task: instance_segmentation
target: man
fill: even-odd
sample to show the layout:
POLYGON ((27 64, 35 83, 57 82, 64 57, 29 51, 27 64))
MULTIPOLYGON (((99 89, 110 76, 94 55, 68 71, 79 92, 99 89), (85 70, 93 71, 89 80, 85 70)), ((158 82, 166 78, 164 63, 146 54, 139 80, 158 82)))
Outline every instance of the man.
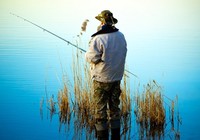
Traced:
POLYGON ((93 81, 94 95, 93 95, 95 106, 95 115, 94 115, 96 122, 95 126, 98 140, 108 140, 109 124, 110 126, 112 135, 111 136, 112 140, 120 140, 120 107, 119 109, 120 100, 119 98, 121 93, 120 86, 120 82, 123 76, 124 70, 125 61, 127 50, 126 46, 127 46, 125 38, 123 34, 114 26, 118 21, 109 10, 103 10, 99 15, 94 18, 98 19, 101 23, 101 29, 94 34, 92 36, 91 40, 89 44, 89 48, 85 55, 86 59, 91 65, 91 74, 93 81), (110 124, 107 123, 110 122, 110 124))

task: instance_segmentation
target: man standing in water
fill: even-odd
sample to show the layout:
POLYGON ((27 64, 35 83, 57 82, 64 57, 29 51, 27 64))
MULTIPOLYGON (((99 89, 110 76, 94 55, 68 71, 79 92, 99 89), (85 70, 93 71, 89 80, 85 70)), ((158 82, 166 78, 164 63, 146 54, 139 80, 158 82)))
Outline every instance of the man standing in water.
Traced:
POLYGON ((101 23, 101 29, 94 34, 92 36, 91 40, 89 44, 89 48, 86 53, 85 57, 87 62, 91 63, 91 74, 93 82, 94 93, 93 97, 95 105, 95 113, 94 115, 96 122, 95 126, 98 140, 109 140, 109 125, 111 129, 111 140, 120 140, 120 107, 119 109, 120 100, 119 98, 121 93, 120 82, 123 76, 126 56, 127 50, 126 46, 127 46, 125 38, 123 34, 114 26, 118 21, 109 10, 103 10, 99 15, 94 18, 98 19, 101 23))

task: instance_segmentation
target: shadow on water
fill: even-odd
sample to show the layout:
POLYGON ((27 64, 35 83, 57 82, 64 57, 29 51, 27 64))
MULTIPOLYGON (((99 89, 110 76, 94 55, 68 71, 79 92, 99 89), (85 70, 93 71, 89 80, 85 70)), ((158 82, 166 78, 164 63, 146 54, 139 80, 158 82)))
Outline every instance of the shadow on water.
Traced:
MULTIPOLYGON (((130 77, 128 73, 124 73, 124 77, 122 81, 121 86, 122 91, 120 99, 121 101, 120 105, 121 111, 121 139, 166 139, 180 139, 180 133, 179 129, 181 122, 181 120, 178 109, 178 97, 175 98, 175 100, 170 99, 162 93, 162 88, 154 80, 149 82, 144 88, 143 93, 138 90, 134 92, 134 97, 130 96, 131 95, 130 86, 130 77)), ((58 129, 61 133, 63 126, 66 133, 73 132, 73 139, 84 139, 91 140, 95 138, 95 128, 94 130, 95 119, 93 118, 94 110, 94 104, 92 98, 92 80, 90 79, 89 66, 82 58, 82 52, 77 50, 73 52, 72 68, 73 72, 73 88, 68 79, 67 74, 63 72, 62 82, 64 86, 58 92, 56 96, 52 95, 49 99, 47 91, 45 86, 46 96, 46 105, 50 118, 50 122, 52 119, 55 114, 59 119, 59 127, 58 129)), ((40 104, 40 109, 41 119, 43 119, 44 98, 42 98, 40 104)))

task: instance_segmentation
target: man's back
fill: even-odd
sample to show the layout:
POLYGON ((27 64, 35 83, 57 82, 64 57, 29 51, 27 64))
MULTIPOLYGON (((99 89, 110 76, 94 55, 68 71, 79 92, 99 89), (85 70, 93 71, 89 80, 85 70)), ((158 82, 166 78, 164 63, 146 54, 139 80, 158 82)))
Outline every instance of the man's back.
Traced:
POLYGON ((123 34, 121 32, 117 31, 116 32, 101 34, 97 35, 91 40, 89 49, 86 54, 86 58, 92 60, 92 58, 96 57, 96 59, 101 59, 101 61, 99 63, 91 65, 92 75, 94 79, 94 80, 102 82, 109 82, 118 81, 122 79, 123 74, 126 55, 127 50, 126 45, 126 41, 123 34))

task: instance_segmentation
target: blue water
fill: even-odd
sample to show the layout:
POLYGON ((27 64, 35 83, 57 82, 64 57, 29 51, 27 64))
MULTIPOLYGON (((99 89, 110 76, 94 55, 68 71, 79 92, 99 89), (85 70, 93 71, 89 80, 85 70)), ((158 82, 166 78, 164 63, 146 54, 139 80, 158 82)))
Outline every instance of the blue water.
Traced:
MULTIPOLYGON (((72 128, 69 132, 59 131, 59 123, 58 118, 54 117, 51 121, 46 109, 43 113, 43 118, 40 114, 40 100, 45 97, 45 86, 49 95, 57 94, 58 90, 62 88, 62 69, 68 74, 70 80, 72 79, 71 74, 72 47, 66 43, 31 25, 7 14, 5 17, 1 17, 0 32, 0 139, 3 140, 17 139, 21 140, 34 139, 72 139, 74 133, 72 128)), ((129 50, 127 58, 127 63, 129 70, 136 74, 140 78, 131 77, 131 87, 134 88, 138 85, 133 85, 134 81, 142 85, 147 83, 150 80, 156 80, 163 88, 164 94, 173 100, 178 94, 178 104, 179 110, 182 120, 182 124, 180 127, 180 133, 181 139, 199 139, 200 121, 199 122, 200 114, 200 65, 199 61, 200 57, 200 29, 186 35, 178 36, 180 33, 173 36, 163 35, 164 36, 140 37, 136 36, 132 38, 127 33, 127 39, 129 50)), ((70 41, 75 42, 74 40, 69 37, 70 41)))

